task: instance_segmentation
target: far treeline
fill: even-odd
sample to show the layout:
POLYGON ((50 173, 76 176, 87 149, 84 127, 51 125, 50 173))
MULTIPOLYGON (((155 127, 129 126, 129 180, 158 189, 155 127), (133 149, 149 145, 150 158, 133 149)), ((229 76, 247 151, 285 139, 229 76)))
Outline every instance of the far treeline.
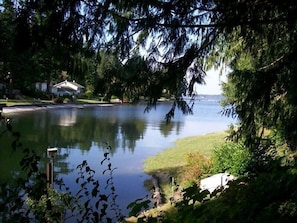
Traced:
MULTIPOLYGON (((225 99, 222 103, 223 107, 223 114, 237 117, 240 123, 229 131, 229 140, 240 145, 249 152, 249 159, 240 170, 239 177, 230 188, 219 195, 206 200, 194 185, 186 189, 183 202, 176 204, 177 212, 173 213, 174 217, 162 216, 162 222, 294 222, 297 218, 297 166, 296 162, 297 134, 297 2, 292 0, 160 0, 137 1, 133 0, 92 0, 88 1, 74 0, 67 1, 49 0, 38 1, 24 0, 20 1, 4 0, 0 2, 0 82, 8 86, 19 89, 25 94, 34 95, 33 82, 55 82, 65 79, 73 79, 86 86, 86 94, 93 95, 115 96, 135 101, 144 96, 152 106, 164 92, 174 99, 172 110, 168 114, 167 118, 173 117, 175 108, 181 109, 186 113, 191 113, 191 105, 183 100, 183 96, 193 96, 195 92, 195 84, 204 84, 205 71, 212 67, 231 70, 228 76, 228 82, 223 85, 225 99)), ((161 220, 153 218, 149 221, 156 222, 161 220)), ((238 151, 231 154, 241 156, 238 151)), ((224 170, 233 170, 227 166, 224 170)))

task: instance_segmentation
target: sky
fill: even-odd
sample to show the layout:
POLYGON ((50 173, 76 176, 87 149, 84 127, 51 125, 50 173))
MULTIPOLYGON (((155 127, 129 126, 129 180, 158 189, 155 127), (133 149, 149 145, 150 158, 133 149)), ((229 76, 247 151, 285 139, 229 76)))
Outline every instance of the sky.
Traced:
POLYGON ((220 84, 223 82, 227 82, 227 76, 226 72, 222 72, 224 73, 221 75, 219 70, 212 69, 208 71, 206 71, 206 73, 207 75, 205 79, 206 85, 196 85, 195 88, 196 92, 199 96, 201 94, 214 95, 218 95, 222 94, 222 89, 220 84))

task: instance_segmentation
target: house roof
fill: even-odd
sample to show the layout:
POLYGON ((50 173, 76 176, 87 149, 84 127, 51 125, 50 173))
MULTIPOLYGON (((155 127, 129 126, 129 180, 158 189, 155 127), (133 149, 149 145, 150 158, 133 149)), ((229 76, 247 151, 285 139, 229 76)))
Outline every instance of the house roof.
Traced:
POLYGON ((54 85, 53 87, 58 88, 85 88, 85 87, 79 84, 74 81, 70 82, 72 81, 68 81, 66 80, 64 81, 63 81, 59 83, 54 85))

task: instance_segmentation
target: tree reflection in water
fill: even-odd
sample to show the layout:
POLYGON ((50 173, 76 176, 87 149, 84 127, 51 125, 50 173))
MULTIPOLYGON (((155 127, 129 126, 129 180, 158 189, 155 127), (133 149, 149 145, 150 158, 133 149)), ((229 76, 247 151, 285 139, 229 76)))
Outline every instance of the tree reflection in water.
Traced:
MULTIPOLYGON (((116 181, 120 186, 118 190, 123 206, 146 193, 143 185, 143 181, 145 176, 142 171, 142 163, 146 156, 154 155, 159 151, 170 146, 174 140, 181 137, 226 129, 231 120, 223 119, 219 114, 220 108, 219 104, 200 104, 198 112, 193 116, 185 116, 177 112, 171 123, 167 124, 164 118, 171 105, 162 104, 155 110, 153 110, 148 113, 144 113, 145 105, 124 105, 104 107, 86 107, 83 109, 72 108, 56 109, 33 112, 28 112, 21 114, 9 114, 15 131, 21 132, 21 141, 26 147, 33 148, 38 154, 44 158, 44 163, 46 163, 46 148, 51 147, 57 147, 59 152, 55 159, 55 172, 57 176, 62 177, 70 183, 76 177, 75 172, 76 166, 83 160, 88 160, 94 168, 99 166, 106 144, 110 145, 113 165, 119 168, 114 174, 117 176, 116 181), (127 191, 123 185, 130 184, 131 191, 127 191)), ((11 177, 12 170, 17 170, 21 153, 16 152, 12 155, 10 147, 12 139, 5 137, 1 137, 0 163, 1 169, 0 183, 7 182, 11 177)), ((39 165, 44 166, 43 162, 39 165)), ((100 175, 100 169, 97 174, 100 175)))

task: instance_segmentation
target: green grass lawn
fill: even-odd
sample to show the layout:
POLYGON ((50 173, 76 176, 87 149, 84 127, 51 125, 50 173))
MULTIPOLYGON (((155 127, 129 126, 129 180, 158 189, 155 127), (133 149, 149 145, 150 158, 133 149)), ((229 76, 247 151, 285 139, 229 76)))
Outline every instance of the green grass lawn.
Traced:
POLYGON ((50 100, 40 100, 40 101, 29 98, 21 100, 11 99, 7 100, 3 99, 0 99, 0 104, 6 104, 6 106, 10 106, 25 105, 30 105, 46 103, 52 103, 52 101, 50 100))
MULTIPOLYGON (((151 209, 146 212, 146 215, 157 216, 158 211, 163 210, 168 211, 173 208, 169 201, 173 194, 171 184, 167 176, 173 176, 177 182, 180 186, 179 190, 187 186, 187 182, 182 180, 184 174, 183 169, 187 165, 186 156, 187 154, 199 152, 202 155, 210 158, 213 149, 217 148, 225 142, 225 138, 228 134, 224 132, 217 132, 203 135, 188 137, 179 139, 175 142, 173 147, 165 149, 157 154, 156 156, 147 158, 144 163, 144 171, 149 174, 154 174, 158 177, 163 196, 165 199, 165 204, 157 209, 155 208, 151 209)), ((148 189, 151 189, 153 185, 152 186, 151 180, 147 180, 145 184, 148 189)), ((126 222, 137 222, 137 218, 132 220, 126 222)))
POLYGON ((166 149, 156 155, 157 156, 147 158, 144 163, 144 171, 147 173, 154 173, 161 170, 162 171, 174 172, 178 169, 186 164, 185 155, 189 153, 199 152, 206 156, 210 156, 213 149, 224 142, 224 138, 227 134, 224 132, 219 132, 217 133, 213 133, 179 139, 174 143, 174 147, 166 149))
POLYGON ((104 101, 102 101, 91 99, 77 99, 76 102, 81 103, 86 103, 93 104, 96 103, 94 104, 100 103, 104 103, 104 101))

